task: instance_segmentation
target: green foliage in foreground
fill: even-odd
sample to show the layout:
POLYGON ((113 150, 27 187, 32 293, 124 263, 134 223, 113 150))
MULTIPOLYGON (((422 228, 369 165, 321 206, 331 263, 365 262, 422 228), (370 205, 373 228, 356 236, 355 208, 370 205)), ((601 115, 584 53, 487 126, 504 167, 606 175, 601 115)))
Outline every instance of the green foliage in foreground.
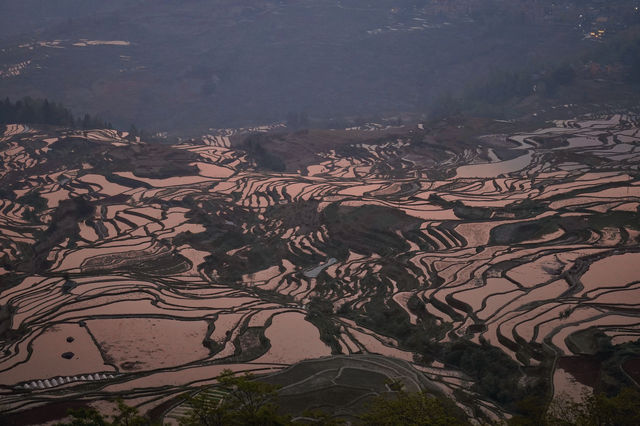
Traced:
POLYGON ((509 426, 623 426, 635 426, 640 425, 640 392, 632 388, 624 388, 619 394, 609 397, 602 393, 584 394, 581 401, 576 402, 566 399, 555 400, 546 412, 540 407, 531 410, 528 416, 516 416, 509 421, 509 426))
POLYGON ((290 424, 289 418, 278 413, 278 407, 275 403, 278 387, 270 384, 253 380, 253 376, 249 373, 242 376, 235 376, 231 370, 225 370, 218 379, 219 384, 225 395, 221 400, 215 400, 203 394, 187 400, 192 408, 188 416, 180 422, 185 426, 195 426, 200 425, 207 426, 230 425, 273 426, 290 424))
MULTIPOLYGON (((215 426, 230 425, 273 426, 303 424, 330 426, 346 424, 341 420, 333 418, 329 414, 318 411, 304 413, 304 418, 296 419, 281 413, 277 401, 278 386, 258 381, 251 375, 236 376, 229 370, 225 370, 219 378, 219 396, 213 397, 203 393, 188 400, 191 410, 181 422, 181 426, 215 426)), ((640 393, 635 389, 625 388, 618 395, 609 397, 604 394, 584 394, 582 400, 577 402, 566 399, 555 400, 547 410, 544 401, 538 398, 524 399, 520 411, 525 414, 515 416, 505 424, 509 426, 633 426, 640 424, 640 393)), ((409 393, 402 390, 402 385, 392 383, 389 388, 396 392, 375 398, 369 405, 367 411, 360 416, 355 424, 377 426, 459 426, 471 424, 465 414, 451 399, 426 393, 409 393)), ((160 425, 118 400, 118 414, 106 417, 93 408, 70 411, 71 421, 56 426, 149 426, 160 425)))
POLYGON ((438 398, 425 393, 409 393, 401 391, 396 398, 390 398, 378 397, 371 405, 368 412, 362 415, 360 419, 363 425, 380 426, 458 426, 471 424, 464 417, 464 413, 457 407, 453 401, 445 398, 438 398))
POLYGON ((68 423, 59 423, 55 426, 156 426, 161 424, 153 422, 147 417, 139 414, 138 409, 126 405, 122 400, 117 400, 118 414, 111 416, 111 421, 106 417, 100 413, 94 408, 86 408, 75 410, 70 410, 70 414, 72 418, 68 423))

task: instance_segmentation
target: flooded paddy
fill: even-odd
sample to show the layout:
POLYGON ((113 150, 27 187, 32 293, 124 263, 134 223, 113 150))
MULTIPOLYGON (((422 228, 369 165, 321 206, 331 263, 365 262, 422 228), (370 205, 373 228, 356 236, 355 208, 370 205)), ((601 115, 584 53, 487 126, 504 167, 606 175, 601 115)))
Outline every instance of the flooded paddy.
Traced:
POLYGON ((151 318, 134 318, 120 319, 114 318, 87 321, 87 328, 98 343, 105 358, 123 370, 150 370, 173 367, 188 364, 208 357, 209 352, 201 343, 206 336, 208 325, 205 321, 181 321, 151 318), (192 349, 185 352, 187 347, 192 349))
POLYGON ((0 375, 0 382, 6 384, 15 384, 37 380, 46 380, 61 376, 80 376, 98 372, 115 371, 113 367, 106 364, 87 330, 75 324, 60 324, 45 328, 41 334, 33 339, 30 345, 30 353, 24 361, 6 370, 7 365, 2 365, 5 369, 0 375), (63 354, 69 354, 66 359, 63 354))
POLYGON ((331 354, 331 349, 321 341, 319 331, 310 323, 304 319, 304 314, 296 312, 287 312, 273 316, 271 325, 265 330, 265 337, 270 340, 271 346, 267 353, 255 361, 259 363, 290 364, 306 359, 325 356, 331 354))
POLYGON ((584 288, 583 294, 587 294, 594 290, 602 288, 619 287, 623 287, 632 282, 640 280, 638 272, 638 267, 640 260, 640 253, 626 253, 626 254, 610 256, 597 261, 590 265, 586 273, 581 278, 584 288))
MULTIPOLYGON (((0 328, 6 337, 0 341, 0 389, 8 407, 31 408, 41 403, 40 396, 105 400, 120 391, 134 398, 166 397, 201 383, 212 383, 224 367, 240 371, 271 371, 303 360, 333 354, 376 353, 413 362, 420 358, 389 327, 393 320, 409 331, 429 320, 435 345, 461 340, 489 342, 521 366, 541 364, 531 356, 542 345, 558 357, 572 355, 572 336, 590 327, 602 328, 615 344, 635 341, 640 334, 638 261, 640 186, 637 173, 638 126, 611 117, 574 127, 553 127, 511 137, 519 151, 506 158, 498 147, 446 151, 449 157, 422 167, 407 140, 356 146, 345 155, 334 148, 322 153, 300 173, 274 173, 258 169, 222 135, 189 141, 171 148, 190 155, 184 164, 192 174, 173 172, 173 164, 149 171, 112 171, 87 157, 74 168, 47 160, 42 149, 25 151, 24 144, 38 142, 54 151, 61 136, 9 125, 2 130, 0 156, 6 165, 2 175, 39 166, 37 175, 6 183, 11 195, 0 202, 0 328), (566 137, 568 143, 547 148, 535 137, 566 137)), ((556 394, 581 392, 585 386, 565 364, 547 373, 556 394)), ((444 372, 422 364, 425 373, 449 391, 469 387, 474 381, 453 368, 444 372)), ((126 149, 132 144, 116 132, 96 131, 86 135, 93 145, 126 149)))
POLYGON ((493 163, 466 165, 458 168, 456 172, 456 178, 486 178, 497 177, 522 170, 530 164, 532 160, 532 153, 528 153, 511 160, 493 163))

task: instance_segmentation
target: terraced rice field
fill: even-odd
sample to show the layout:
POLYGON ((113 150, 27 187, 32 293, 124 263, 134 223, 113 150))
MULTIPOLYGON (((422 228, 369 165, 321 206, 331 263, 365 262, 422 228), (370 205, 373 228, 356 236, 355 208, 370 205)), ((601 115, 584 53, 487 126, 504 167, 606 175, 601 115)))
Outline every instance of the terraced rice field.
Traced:
MULTIPOLYGON (((472 393, 490 416, 502 416, 502 409, 471 390, 472 378, 440 360, 417 357, 379 316, 386 312, 408 327, 424 322, 433 325, 428 338, 439 345, 464 339, 497 347, 525 369, 572 355, 571 335, 596 326, 622 343, 640 337, 640 248, 640 131, 636 118, 618 115, 585 121, 566 121, 531 133, 494 136, 501 144, 484 143, 475 148, 445 147, 439 161, 428 164, 416 160, 409 137, 318 152, 319 160, 299 170, 279 173, 258 170, 244 152, 234 148, 231 130, 158 150, 116 131, 46 131, 15 125, 1 129, 0 146, 2 197, 0 208, 0 396, 3 412, 13 413, 68 399, 98 401, 118 395, 146 411, 185 391, 212 383, 223 368, 267 374, 303 360, 335 354, 374 353, 412 362, 439 390, 472 393), (318 299, 330 306, 318 310, 318 299), (146 157, 146 166, 134 161, 146 157)), ((578 392, 585 387, 564 367, 547 371, 552 392, 578 392)))

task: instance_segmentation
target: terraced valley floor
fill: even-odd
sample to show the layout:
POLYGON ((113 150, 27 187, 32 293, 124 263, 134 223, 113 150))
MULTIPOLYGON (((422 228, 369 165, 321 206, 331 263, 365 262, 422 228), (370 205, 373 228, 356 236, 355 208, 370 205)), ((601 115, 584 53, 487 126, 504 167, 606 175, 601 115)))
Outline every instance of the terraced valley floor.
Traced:
MULTIPOLYGON (((433 146, 428 130, 404 128, 395 133, 374 128, 337 132, 345 143, 315 152, 306 162, 280 148, 288 171, 270 172, 257 168, 252 158, 239 148, 240 135, 226 130, 172 146, 143 143, 114 130, 77 131, 12 125, 0 130, 0 407, 5 414, 29 413, 42 406, 77 401, 96 403, 117 395, 142 409, 176 414, 176 395, 212 383, 223 368, 270 375, 306 359, 342 354, 376 354, 399 359, 421 373, 421 381, 454 397, 464 406, 476 405, 490 418, 506 416, 513 396, 500 394, 492 380, 506 393, 542 389, 549 394, 576 394, 606 377, 602 359, 594 357, 603 338, 614 348, 633 343, 640 337, 640 173, 640 130, 636 117, 620 115, 551 123, 550 127, 526 133, 484 136, 451 146, 433 146), (472 352, 501 363, 506 374, 479 375, 465 356, 472 352)), ((640 381, 637 354, 619 361, 621 380, 640 381)))

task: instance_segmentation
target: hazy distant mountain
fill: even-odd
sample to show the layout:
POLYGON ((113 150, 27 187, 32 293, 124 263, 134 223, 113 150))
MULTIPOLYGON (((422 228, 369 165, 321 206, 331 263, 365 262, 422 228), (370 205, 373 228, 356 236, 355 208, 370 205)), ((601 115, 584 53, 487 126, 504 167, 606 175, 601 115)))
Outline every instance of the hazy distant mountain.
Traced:
POLYGON ((448 15, 428 9, 431 2, 397 2, 386 0, 207 1, 67 0, 54 3, 42 0, 0 1, 3 12, 0 24, 0 96, 18 97, 29 95, 58 100, 78 111, 100 115, 123 127, 133 123, 151 130, 180 130, 283 120, 289 112, 304 112, 316 117, 354 116, 423 111, 435 97, 447 90, 456 90, 494 70, 515 68, 552 61, 579 49, 583 34, 565 23, 543 22, 504 12, 476 16, 462 11, 448 15))
POLYGON ((46 0, 0 0, 0 38, 41 31, 53 25, 62 24, 74 19, 83 19, 89 17, 112 12, 121 8, 141 2, 143 0, 58 0, 54 1, 46 0))

